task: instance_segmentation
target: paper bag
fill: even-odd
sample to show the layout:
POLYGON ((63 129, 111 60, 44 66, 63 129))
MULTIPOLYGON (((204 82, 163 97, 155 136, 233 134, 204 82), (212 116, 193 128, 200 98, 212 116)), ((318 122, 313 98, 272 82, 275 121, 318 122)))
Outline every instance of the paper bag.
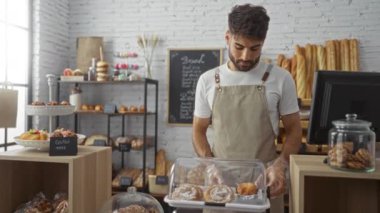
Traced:
POLYGON ((10 89, 0 88, 0 128, 9 127, 16 127, 17 109, 18 95, 18 91, 10 89))

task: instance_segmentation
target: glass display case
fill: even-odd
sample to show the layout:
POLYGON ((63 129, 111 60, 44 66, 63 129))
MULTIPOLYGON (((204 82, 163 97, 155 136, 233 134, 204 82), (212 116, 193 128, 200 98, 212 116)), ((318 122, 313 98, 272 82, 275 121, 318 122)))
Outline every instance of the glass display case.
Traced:
POLYGON ((263 163, 258 160, 247 161, 235 160, 225 160, 213 158, 178 158, 171 170, 169 188, 169 194, 165 197, 165 201, 171 206, 181 208, 225 210, 234 211, 259 212, 263 212, 270 207, 267 190, 265 176, 265 168, 263 163))
POLYGON ((163 209, 159 202, 155 198, 148 194, 137 192, 135 187, 129 187, 127 192, 117 194, 111 197, 104 205, 99 212, 100 213, 157 213, 164 213, 163 209))

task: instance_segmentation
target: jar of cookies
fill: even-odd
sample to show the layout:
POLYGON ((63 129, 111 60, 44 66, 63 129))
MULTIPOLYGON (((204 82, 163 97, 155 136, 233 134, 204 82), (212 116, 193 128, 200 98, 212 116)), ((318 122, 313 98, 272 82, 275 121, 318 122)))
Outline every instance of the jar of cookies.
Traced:
POLYGON ((163 209, 159 202, 153 196, 141 192, 137 192, 135 187, 129 187, 127 191, 123 193, 119 193, 111 197, 102 207, 98 212, 103 213, 121 213, 128 212, 157 213, 164 213, 163 209))
POLYGON ((372 122, 357 119, 357 114, 346 114, 346 119, 338 120, 332 122, 334 126, 329 133, 329 141, 328 164, 333 168, 344 170, 370 172, 374 171, 375 167, 375 147, 376 135, 370 128, 372 122))

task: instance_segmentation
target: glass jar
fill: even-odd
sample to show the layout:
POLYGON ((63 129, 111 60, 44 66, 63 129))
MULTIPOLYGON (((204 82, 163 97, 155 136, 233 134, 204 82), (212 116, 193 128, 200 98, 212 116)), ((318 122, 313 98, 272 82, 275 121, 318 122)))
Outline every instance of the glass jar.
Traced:
POLYGON ((362 120, 358 120, 356 114, 346 114, 346 119, 338 120, 332 122, 334 126, 329 132, 329 141, 328 164, 332 167, 338 169, 354 171, 358 171, 371 172, 375 170, 375 147, 376 135, 370 128, 372 122, 362 120))
POLYGON ((140 212, 145 213, 143 212, 156 213, 164 213, 163 209, 159 202, 155 198, 148 194, 137 192, 135 187, 129 187, 127 192, 117 194, 113 196, 104 204, 99 213, 109 213, 136 212, 140 212))
POLYGON ((75 107, 75 111, 79 111, 81 106, 81 92, 82 92, 80 88, 78 87, 74 87, 71 91, 71 93, 69 97, 69 101, 70 105, 76 106, 75 107))

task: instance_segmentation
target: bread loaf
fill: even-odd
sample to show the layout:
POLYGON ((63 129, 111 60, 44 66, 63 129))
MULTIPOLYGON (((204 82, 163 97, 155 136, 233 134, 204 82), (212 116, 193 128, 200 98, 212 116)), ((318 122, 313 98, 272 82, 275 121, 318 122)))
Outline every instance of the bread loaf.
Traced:
POLYGON ((156 171, 155 171, 157 176, 165 176, 166 174, 166 155, 165 150, 161 149, 157 152, 156 159, 156 171))
POLYGON ((333 40, 333 41, 335 48, 335 69, 337 70, 341 70, 342 66, 341 65, 341 55, 340 57, 341 53, 340 42, 339 40, 333 40))
POLYGON ((312 69, 313 63, 313 54, 312 45, 308 44, 305 47, 305 56, 306 74, 306 91, 305 98, 311 98, 311 88, 310 90, 311 81, 313 73, 313 67, 312 69))
POLYGON ((359 43, 357 39, 351 39, 349 40, 350 58, 350 70, 353 71, 359 71, 360 64, 359 61, 359 43))
MULTIPOLYGON (((134 180, 133 185, 134 186, 137 188, 142 188, 143 186, 143 171, 141 170, 137 178, 134 180)), ((149 183, 148 182, 148 179, 149 175, 153 175, 154 174, 154 170, 152 169, 146 168, 145 173, 145 184, 149 183)))
POLYGON ((291 61, 292 60, 288 59, 285 58, 282 62, 282 63, 281 67, 285 69, 290 72, 291 70, 291 61))
POLYGON ((327 41, 326 42, 326 53, 327 69, 330 70, 336 70, 336 61, 335 56, 336 58, 335 47, 334 42, 331 40, 327 41))
POLYGON ((323 45, 318 45, 317 48, 317 52, 318 70, 325 70, 327 69, 326 64, 326 51, 325 47, 321 46, 323 45))
POLYGON ((296 78, 297 66, 297 59, 296 55, 293 55, 292 59, 291 60, 291 74, 295 82, 296 82, 296 78))
POLYGON ((281 67, 282 63, 285 58, 286 57, 282 54, 279 54, 277 57, 277 66, 281 67))
POLYGON ((302 54, 303 50, 302 48, 297 45, 296 48, 296 55, 297 65, 296 78, 297 94, 299 98, 306 98, 306 71, 305 56, 302 54))
POLYGON ((121 169, 118 174, 114 179, 112 182, 112 187, 117 188, 121 187, 120 186, 120 181, 121 177, 129 177, 133 179, 133 181, 137 179, 139 175, 141 170, 136 168, 130 168, 126 169, 121 169))
POLYGON ((350 63, 350 48, 349 41, 348 39, 345 39, 341 40, 341 57, 342 61, 341 62, 342 66, 341 69, 345 71, 349 71, 351 70, 350 63))

